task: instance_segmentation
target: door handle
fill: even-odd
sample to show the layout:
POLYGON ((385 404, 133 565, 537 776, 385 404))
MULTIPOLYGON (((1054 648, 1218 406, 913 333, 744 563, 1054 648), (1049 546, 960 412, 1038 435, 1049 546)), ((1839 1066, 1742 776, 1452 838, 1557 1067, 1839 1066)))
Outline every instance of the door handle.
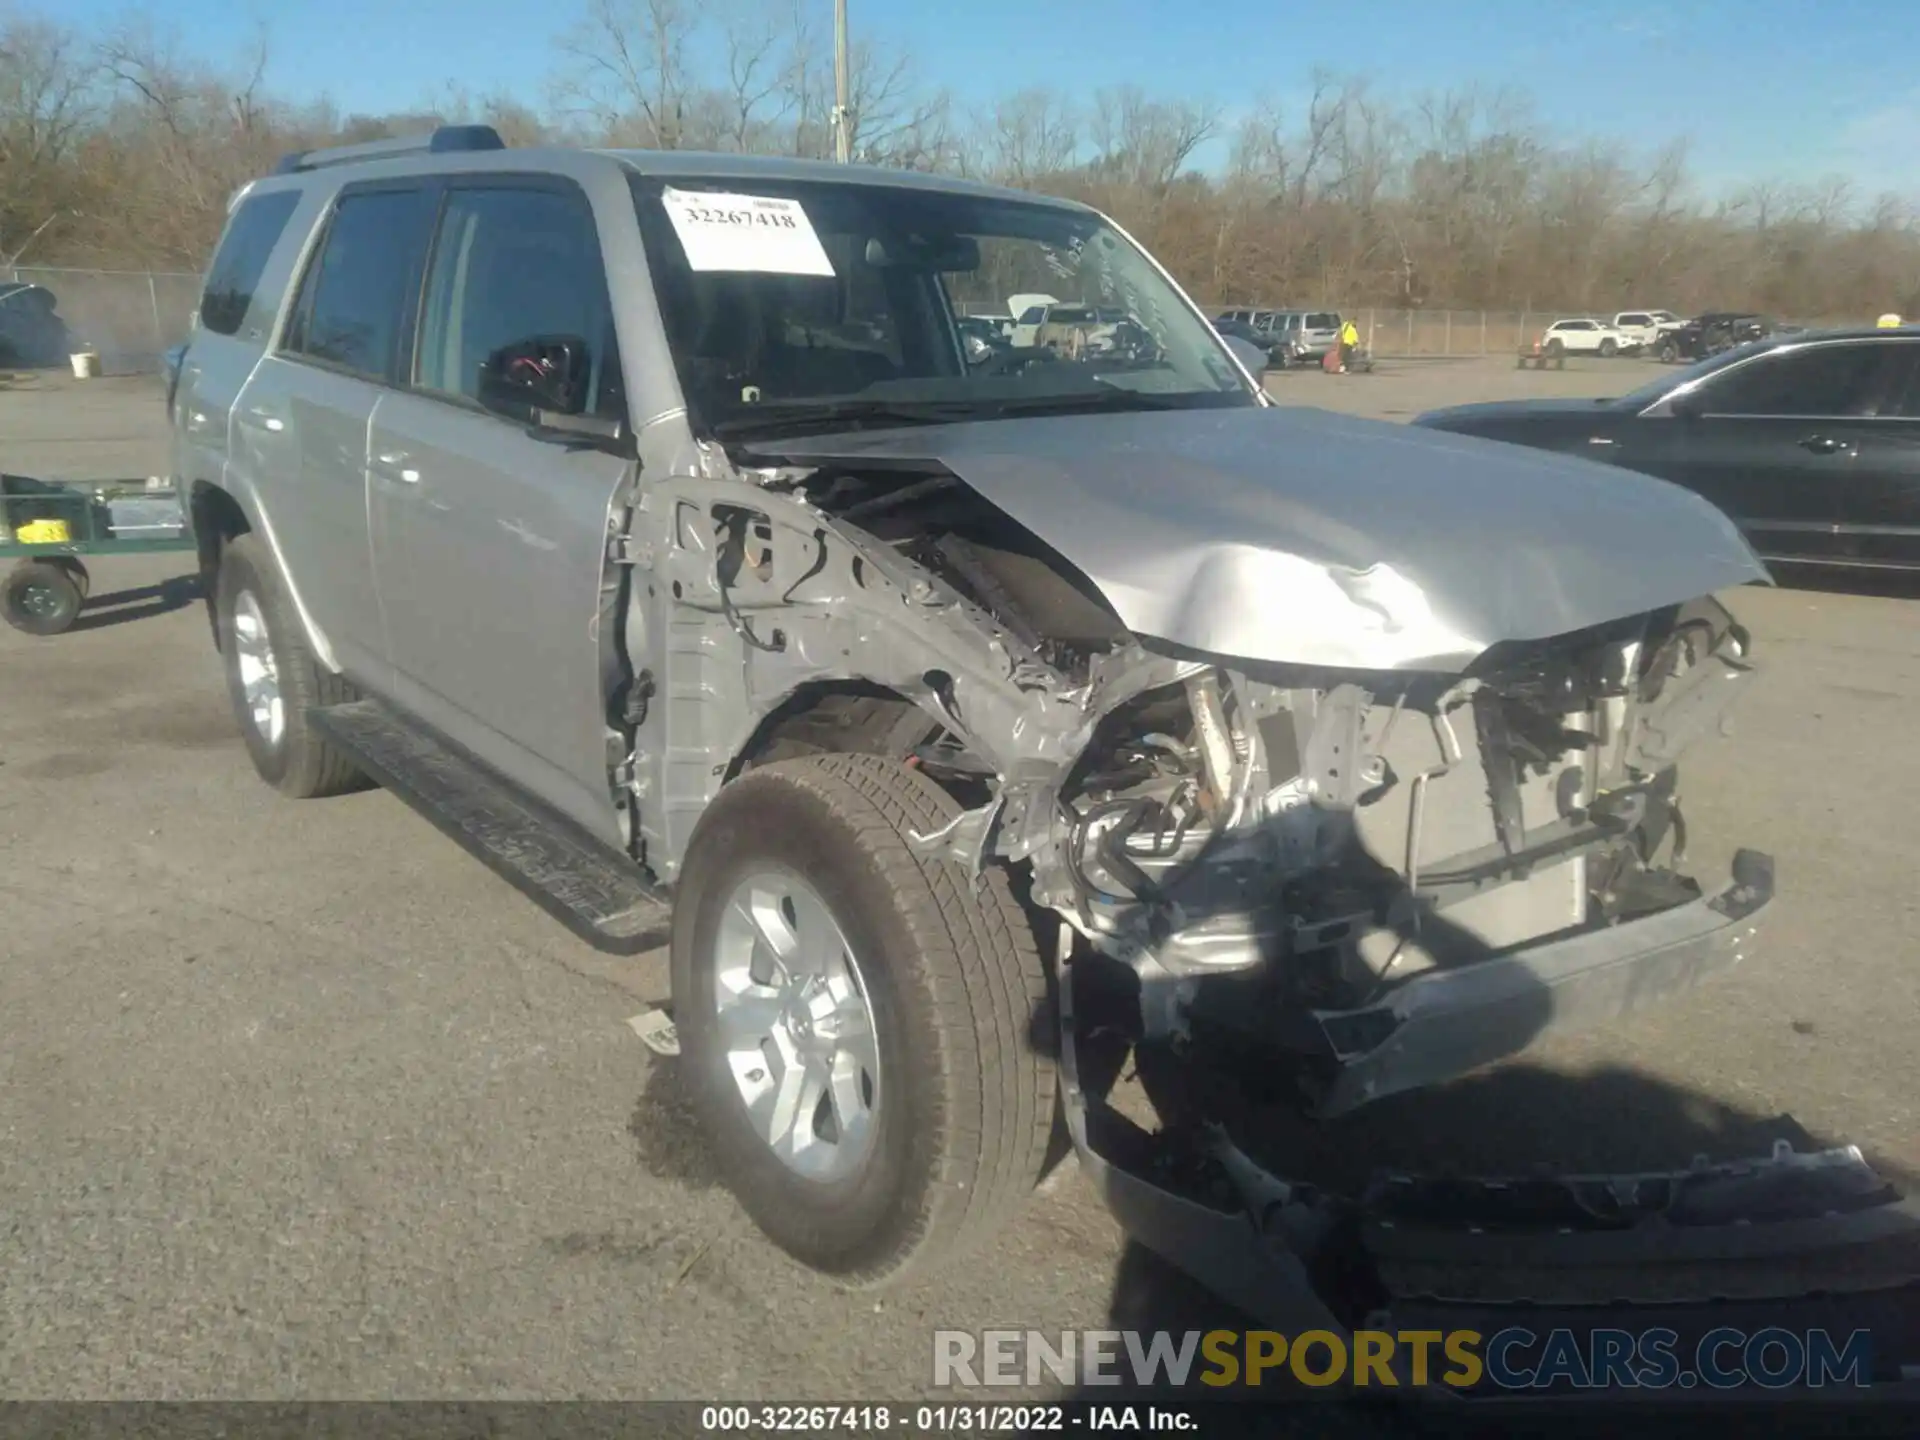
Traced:
POLYGON ((412 458, 404 452, 378 453, 374 458, 374 469, 390 478, 409 485, 420 483, 421 472, 407 463, 412 458))
POLYGON ((1839 453, 1851 455, 1855 453, 1855 448, 1850 442, 1836 437, 1816 434, 1805 438, 1798 442, 1800 447, 1818 455, 1829 455, 1839 453))

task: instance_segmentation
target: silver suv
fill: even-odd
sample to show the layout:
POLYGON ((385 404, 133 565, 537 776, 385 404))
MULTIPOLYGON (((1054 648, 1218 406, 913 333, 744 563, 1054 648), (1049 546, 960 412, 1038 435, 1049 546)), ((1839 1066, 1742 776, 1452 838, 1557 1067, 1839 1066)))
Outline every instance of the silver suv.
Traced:
POLYGON ((1514 1053, 1553 1025, 1615 1013, 1738 959, 1772 890, 1765 857, 1740 851, 1730 881, 1704 889, 1677 868, 1675 758, 1751 673, 1744 633, 1708 595, 1765 576, 1735 527, 1701 499, 1633 473, 1521 448, 1272 405, 1165 271, 1100 214, 1079 205, 918 174, 729 156, 505 147, 484 127, 296 156, 236 195, 168 405, 230 694, 259 775, 293 798, 379 781, 595 945, 619 952, 669 944, 679 1059, 723 1174, 765 1232, 809 1264, 854 1280, 891 1276, 991 1230, 1032 1190, 1059 1122, 1129 1227, 1250 1306, 1249 1277, 1278 1274, 1221 1248, 1363 1244, 1364 1226, 1205 1225, 1193 1217, 1349 1203, 1280 1185, 1238 1150, 1236 1098, 1262 1094, 1323 1116, 1514 1053), (1138 341, 1100 352, 963 346, 958 313, 1043 288, 1125 311, 1138 341), (1127 1065, 1160 1114, 1144 1129, 1112 1102, 1127 1065))

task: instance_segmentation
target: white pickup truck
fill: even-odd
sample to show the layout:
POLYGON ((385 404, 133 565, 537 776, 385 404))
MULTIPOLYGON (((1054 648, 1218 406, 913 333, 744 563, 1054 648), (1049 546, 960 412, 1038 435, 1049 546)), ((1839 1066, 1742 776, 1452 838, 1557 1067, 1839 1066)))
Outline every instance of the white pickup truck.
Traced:
POLYGON ((1661 334, 1680 328, 1685 322, 1671 311, 1659 309, 1618 312, 1613 318, 1612 327, 1623 335, 1629 343, 1625 348, 1643 350, 1655 347, 1661 334))

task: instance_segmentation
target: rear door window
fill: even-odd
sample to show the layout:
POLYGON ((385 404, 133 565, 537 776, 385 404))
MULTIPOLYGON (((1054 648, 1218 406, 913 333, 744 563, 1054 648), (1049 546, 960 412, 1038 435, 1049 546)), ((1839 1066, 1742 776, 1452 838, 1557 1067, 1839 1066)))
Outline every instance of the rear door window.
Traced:
POLYGON ((410 187, 349 191, 337 202, 318 255, 310 262, 283 347, 285 351, 371 379, 394 379, 400 339, 409 329, 439 190, 410 187))
POLYGON ((1840 344, 1812 346, 1764 355, 1709 382, 1701 391, 1706 413, 1728 416, 1836 417, 1868 414, 1887 347, 1870 344, 1840 344))
POLYGON ((211 265, 200 305, 200 327, 211 333, 229 336, 239 333, 271 253, 280 240, 300 198, 299 191, 285 190, 250 196, 239 205, 227 225, 211 265))
POLYGON ((1340 323, 1338 314, 1329 313, 1317 313, 1306 316, 1306 329, 1324 330, 1338 328, 1340 323))
POLYGON ((1881 417, 1920 420, 1920 342, 1899 342, 1886 347, 1895 356, 1891 362, 1893 379, 1884 402, 1877 409, 1881 417))

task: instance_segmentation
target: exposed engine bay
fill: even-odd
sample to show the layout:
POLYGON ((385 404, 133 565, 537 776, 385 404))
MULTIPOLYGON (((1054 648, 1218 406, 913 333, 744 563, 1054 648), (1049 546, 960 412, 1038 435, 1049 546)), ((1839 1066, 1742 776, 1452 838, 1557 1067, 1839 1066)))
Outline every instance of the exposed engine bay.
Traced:
MULTIPOLYGON (((1547 642, 1495 646, 1466 675, 1448 676, 1208 663, 1135 642, 1084 577, 961 485, 879 487, 838 476, 818 503, 867 520, 873 535, 982 609, 1067 683, 1116 696, 1100 713, 1085 747, 1053 784, 1033 787, 1017 835, 1001 820, 993 832, 1032 866, 1032 899, 1060 913, 1097 953, 1127 965, 1145 982, 1147 1036, 1186 1035, 1196 1021, 1338 1052, 1344 1042, 1284 1024, 1280 1012, 1362 1011, 1422 972, 1465 965, 1544 939, 1592 931, 1701 899, 1700 886, 1676 868, 1686 851, 1675 764, 1684 746, 1714 726, 1750 671, 1747 636, 1712 599, 1667 608, 1547 642)), ((995 779, 950 731, 920 752, 924 767, 959 783, 995 779)))

